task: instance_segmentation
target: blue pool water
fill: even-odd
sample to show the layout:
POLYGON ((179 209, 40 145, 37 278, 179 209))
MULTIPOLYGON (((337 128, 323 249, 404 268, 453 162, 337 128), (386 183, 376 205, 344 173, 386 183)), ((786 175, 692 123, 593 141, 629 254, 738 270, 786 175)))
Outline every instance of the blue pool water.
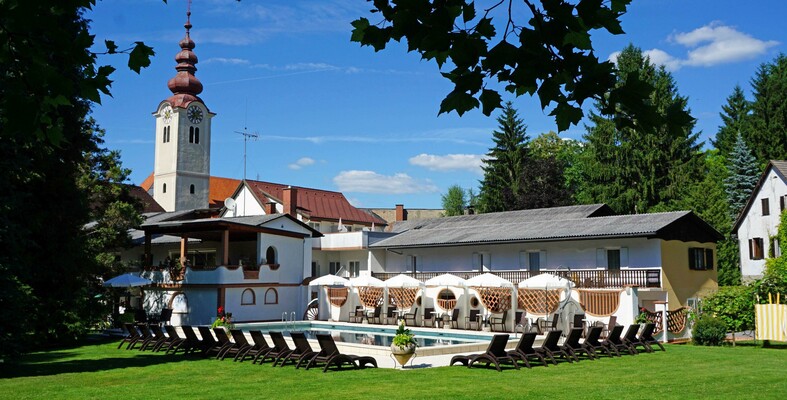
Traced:
MULTIPOLYGON (((246 330, 260 330, 264 332, 275 331, 283 332, 298 331, 304 332, 308 337, 314 339, 316 334, 321 333, 330 334, 338 341, 368 345, 389 347, 395 334, 396 328, 355 324, 332 324, 320 323, 314 324, 308 321, 298 321, 287 323, 261 323, 237 324, 236 327, 246 330)), ((489 336, 477 335, 452 330, 440 331, 412 330, 419 347, 431 347, 484 342, 489 342, 489 336)))

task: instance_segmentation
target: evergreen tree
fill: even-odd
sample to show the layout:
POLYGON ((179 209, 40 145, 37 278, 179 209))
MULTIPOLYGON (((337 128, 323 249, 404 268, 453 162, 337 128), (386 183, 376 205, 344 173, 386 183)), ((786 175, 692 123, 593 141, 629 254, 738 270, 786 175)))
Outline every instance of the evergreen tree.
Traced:
POLYGON ((728 212, 732 221, 735 221, 750 197, 751 193, 755 186, 760 173, 756 160, 750 151, 742 136, 738 134, 733 150, 730 154, 727 168, 729 173, 724 181, 725 190, 728 198, 729 209, 728 212))
POLYGON ((529 138, 526 133, 526 126, 519 117, 511 102, 507 102, 503 108, 502 115, 497 118, 499 126, 493 133, 493 139, 495 146, 491 148, 486 158, 483 162, 484 177, 481 183, 479 198, 480 212, 492 212, 507 211, 519 209, 517 204, 522 192, 522 174, 528 163, 528 144, 529 138))
MULTIPOLYGON (((702 161, 697 140, 698 134, 693 132, 694 120, 688 120, 654 125, 634 123, 629 127, 617 127, 614 121, 627 118, 619 115, 627 112, 625 108, 619 107, 614 115, 591 114, 591 125, 587 127, 586 139, 589 147, 587 156, 584 160, 585 181, 577 198, 597 202, 606 202, 618 213, 646 212, 673 208, 675 202, 686 195, 686 191, 700 176, 702 161)), ((639 48, 628 45, 617 58, 617 74, 620 85, 632 77, 644 80, 655 87, 650 100, 660 111, 664 120, 687 111, 687 98, 679 94, 673 78, 663 67, 657 68, 644 56, 639 48)), ((597 104, 597 109, 601 110, 601 104, 597 104)))
POLYGON ((441 196, 442 202, 442 206, 444 210, 444 216, 452 216, 463 215, 467 204, 467 202, 464 189, 457 185, 450 186, 445 194, 441 196))
POLYGON ((518 209, 530 209, 563 206, 572 204, 572 193, 566 185, 563 163, 554 156, 549 155, 544 157, 534 157, 530 159, 528 165, 523 172, 521 179, 520 186, 523 190, 517 200, 518 209))
POLYGON ((787 158, 787 56, 780 54, 773 62, 761 64, 752 82, 754 99, 752 103, 751 129, 743 132, 744 138, 758 162, 760 167, 764 167, 769 160, 781 160, 787 158))
POLYGON ((740 134, 745 134, 748 130, 749 115, 751 108, 751 103, 746 99, 743 91, 740 86, 736 85, 732 93, 727 99, 727 104, 722 106, 723 112, 719 114, 724 124, 718 128, 715 140, 712 141, 713 146, 719 150, 720 155, 726 158, 731 153, 736 141, 736 137, 740 134))

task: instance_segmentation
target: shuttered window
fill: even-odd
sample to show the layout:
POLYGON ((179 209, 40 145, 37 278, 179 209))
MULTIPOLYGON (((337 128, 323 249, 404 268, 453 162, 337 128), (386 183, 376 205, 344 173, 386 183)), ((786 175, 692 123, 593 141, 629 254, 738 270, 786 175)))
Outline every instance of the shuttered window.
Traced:
POLYGON ((763 216, 767 216, 770 215, 769 206, 769 200, 768 198, 765 198, 761 199, 762 210, 762 214, 763 216))
POLYGON ((709 270, 713 269, 713 249, 697 248, 688 248, 689 264, 689 269, 694 270, 709 270))
POLYGON ((763 238, 754 238, 749 240, 749 258, 753 260, 759 260, 764 258, 763 247, 763 238))

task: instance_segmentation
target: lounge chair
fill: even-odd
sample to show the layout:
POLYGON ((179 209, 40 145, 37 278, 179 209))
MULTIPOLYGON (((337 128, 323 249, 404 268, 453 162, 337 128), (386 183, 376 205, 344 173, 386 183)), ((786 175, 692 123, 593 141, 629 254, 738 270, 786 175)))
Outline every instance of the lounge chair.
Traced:
POLYGON ((614 316, 614 315, 609 317, 609 319, 608 323, 604 325, 604 329, 602 332, 602 337, 605 338, 609 335, 610 331, 610 329, 615 327, 616 325, 617 327, 617 316, 614 316))
POLYGON ((189 354, 198 349, 203 353, 211 346, 211 342, 207 342, 203 340, 199 339, 192 326, 185 325, 181 327, 183 331, 185 337, 185 341, 175 349, 176 353, 181 347, 185 350, 185 354, 189 354))
POLYGON ((406 327, 407 326, 414 326, 416 325, 416 321, 418 308, 417 307, 413 309, 411 313, 408 313, 404 314, 404 319, 406 327), (407 322, 410 321, 409 323, 407 322))
POLYGON ((603 345, 612 352, 613 352, 619 357, 622 350, 630 354, 636 354, 636 350, 633 350, 623 342, 622 343, 621 336, 624 326, 618 325, 613 327, 608 336, 601 344, 603 345))
POLYGON ((424 310, 424 314, 422 318, 422 324, 423 326, 427 326, 427 321, 429 321, 429 325, 433 327, 435 326, 436 322, 435 316, 434 311, 435 313, 435 308, 425 308, 424 310))
POLYGON ((317 353, 312 349, 308 340, 303 332, 291 332, 290 335, 293 340, 295 347, 295 349, 285 356, 280 358, 279 362, 279 366, 282 367, 286 365, 288 361, 292 361, 296 365, 296 369, 298 368, 303 360, 311 358, 317 353))
POLYGON ((149 328, 154 335, 143 342, 139 350, 142 351, 150 349, 155 352, 159 347, 166 343, 168 337, 164 333, 160 326, 156 325, 150 325, 149 328))
POLYGON ((202 342, 204 343, 205 349, 203 352, 203 356, 208 356, 215 352, 217 354, 223 351, 224 347, 227 343, 222 343, 216 340, 210 328, 205 326, 199 326, 198 330, 202 338, 202 342))
POLYGON ((363 322, 364 314, 363 306, 356 306, 355 310, 349 313, 348 322, 353 323, 351 322, 359 323, 363 322))
POLYGON ((382 307, 377 305, 374 309, 367 317, 369 324, 382 324, 382 320, 381 316, 382 312, 382 307))
POLYGON ((294 350, 290 348, 284 337, 282 333, 277 331, 272 331, 268 333, 274 344, 274 349, 276 349, 278 354, 276 358, 273 363, 274 368, 279 361, 285 358, 291 354, 294 350))
POLYGON ((138 344, 141 348, 151 341, 156 339, 154 335, 146 324, 137 324, 136 328, 138 331, 140 336, 138 340, 129 344, 129 346, 127 346, 127 350, 131 350, 135 349, 138 344))
POLYGON ((449 366, 459 363, 470 368, 476 363, 485 363, 486 366, 493 364, 498 372, 501 372, 500 364, 510 364, 519 369, 517 360, 521 360, 521 357, 512 355, 505 351, 508 342, 509 334, 499 334, 494 335, 485 353, 469 355, 459 355, 452 357, 449 366))
POLYGON ((504 310, 501 317, 500 318, 494 317, 490 318, 490 322, 491 328, 492 331, 496 331, 495 326, 500 327, 499 331, 503 332, 507 332, 506 326, 508 310, 504 310))
MULTIPOLYGON (((249 331, 255 346, 247 353, 248 356, 253 357, 253 364, 259 360, 261 364, 268 360, 275 361, 278 356, 278 354, 272 346, 271 348, 265 339, 261 331, 257 330, 249 331), (275 354, 269 354, 273 352, 275 354)), ((243 359, 239 360, 243 362, 243 359)))
POLYGON ((230 333, 234 342, 234 345, 225 351, 221 358, 222 360, 230 355, 234 355, 233 361, 238 361, 239 358, 243 358, 248 350, 253 346, 248 342, 245 335, 242 330, 238 329, 231 329, 230 333))
POLYGON ((472 309, 469 314, 469 315, 465 317, 465 329, 469 329, 471 328, 473 323, 475 323, 477 327, 476 329, 480 330, 481 324, 480 317, 480 310, 472 309))
POLYGON ((634 324, 630 326, 622 340, 624 344, 625 344, 635 351, 635 355, 637 352, 637 347, 640 346, 647 352, 653 352, 652 348, 641 341, 637 336, 640 328, 640 324, 634 324))
POLYGON ((655 323, 646 323, 645 327, 639 337, 641 342, 647 346, 653 351, 653 345, 657 345, 662 351, 666 351, 665 350, 664 346, 657 340, 653 337, 653 332, 655 331, 656 325, 655 323))
POLYGON ((170 325, 164 325, 164 328, 168 336, 167 342, 159 347, 156 351, 165 350, 165 354, 169 354, 171 350, 173 353, 177 352, 178 347, 186 341, 186 338, 181 338, 174 326, 170 325))
POLYGON ((327 334, 317 334, 316 336, 322 351, 315 354, 306 365, 307 370, 319 364, 324 364, 323 372, 326 372, 331 366, 335 366, 337 369, 341 369, 343 365, 349 365, 355 368, 364 368, 369 364, 377 369, 377 362, 373 357, 365 356, 358 356, 340 353, 332 337, 327 334))
POLYGON ((587 336, 582 345, 582 346, 588 354, 593 354, 595 358, 600 353, 604 353, 612 357, 612 354, 608 348, 604 346, 599 342, 599 338, 603 329, 603 326, 592 326, 588 331, 587 336))
POLYGON ((538 353, 533 347, 537 334, 534 332, 529 332, 522 335, 515 349, 508 352, 510 356, 518 357, 528 368, 532 367, 528 359, 535 359, 540 362, 546 367, 549 365, 543 355, 538 353))
POLYGON ((127 350, 132 344, 141 339, 141 335, 137 329, 133 324, 129 323, 124 323, 124 327, 128 333, 128 335, 122 339, 117 348, 118 350, 122 347, 124 343, 128 343, 127 350))
POLYGON ((541 347, 535 349, 538 353, 551 360, 553 364, 557 364, 556 356, 561 356, 570 363, 573 363, 573 358, 571 355, 558 345, 559 340, 562 334, 562 330, 553 330, 548 333, 541 347))
POLYGON ((594 354, 586 350, 579 342, 579 340, 583 333, 583 328, 577 327, 571 330, 564 343, 562 349, 572 356, 573 356, 575 361, 579 362, 578 353, 585 353, 588 359, 594 360, 594 354))
POLYGON ((454 308, 449 316, 449 320, 448 321, 451 325, 452 329, 453 328, 459 329, 459 315, 460 309, 458 308, 454 308))
POLYGON ((225 329, 220 327, 212 328, 218 342, 221 346, 221 348, 217 354, 215 359, 221 359, 223 360, 226 353, 236 347, 236 343, 230 340, 230 338, 225 329))

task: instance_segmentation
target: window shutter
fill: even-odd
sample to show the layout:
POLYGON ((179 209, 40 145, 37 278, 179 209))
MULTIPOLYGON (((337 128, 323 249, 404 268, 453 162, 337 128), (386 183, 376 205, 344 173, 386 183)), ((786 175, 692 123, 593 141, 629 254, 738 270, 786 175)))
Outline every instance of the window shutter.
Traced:
POLYGON ((784 211, 785 207, 785 196, 780 196, 780 210, 783 211, 784 211))
POLYGON ((475 252, 473 253, 472 254, 472 267, 474 271, 476 271, 480 268, 479 261, 479 253, 475 252))
POLYGON ((406 258, 406 268, 408 272, 411 271, 412 271, 413 265, 413 257, 412 255, 408 255, 406 258))
POLYGON ((749 248, 749 259, 754 259, 753 244, 753 240, 751 239, 748 240, 749 248))
POLYGON ((629 265, 628 248, 626 247, 621 247, 620 252, 620 261, 621 267, 628 267, 629 265))
POLYGON ((606 250, 604 249, 597 249, 596 264, 597 267, 602 267, 606 268, 607 267, 606 254, 606 250))
POLYGON ((705 263, 706 261, 705 268, 709 270, 715 269, 714 268, 714 263, 713 250, 711 249, 706 249, 705 252, 705 263))
POLYGON ((539 259, 540 257, 539 264, 540 268, 545 268, 546 266, 547 261, 546 254, 548 252, 544 251, 540 251, 539 254, 539 259))
POLYGON ((525 270, 529 269, 529 257, 527 252, 525 251, 520 251, 519 256, 519 265, 520 269, 525 270))
POLYGON ((697 269, 696 263, 696 259, 695 255, 696 249, 694 248, 690 248, 688 249, 689 265, 689 269, 697 269))

